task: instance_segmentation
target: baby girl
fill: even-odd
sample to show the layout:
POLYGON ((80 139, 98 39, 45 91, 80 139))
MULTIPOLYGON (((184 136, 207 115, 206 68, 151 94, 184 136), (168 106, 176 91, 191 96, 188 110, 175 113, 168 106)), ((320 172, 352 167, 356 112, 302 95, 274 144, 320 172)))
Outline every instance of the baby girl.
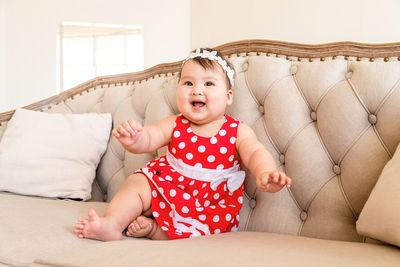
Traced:
POLYGON ((232 104, 233 98, 234 70, 224 59, 219 52, 206 49, 196 49, 184 63, 180 74, 177 92, 177 104, 180 114, 168 117, 153 125, 144 127, 133 120, 127 120, 111 132, 127 150, 133 153, 150 153, 168 144, 167 154, 149 163, 127 178, 120 190, 111 201, 102 218, 92 208, 88 212, 88 219, 79 218, 75 226, 75 232, 79 238, 88 238, 108 241, 121 239, 122 233, 126 228, 126 236, 145 237, 156 240, 174 239, 237 231, 239 223, 239 212, 243 202, 243 183, 245 174, 240 169, 240 161, 249 169, 255 178, 258 189, 264 192, 274 193, 286 186, 291 187, 291 179, 282 172, 277 171, 276 165, 271 155, 257 139, 255 134, 249 126, 225 114, 227 106, 232 104))

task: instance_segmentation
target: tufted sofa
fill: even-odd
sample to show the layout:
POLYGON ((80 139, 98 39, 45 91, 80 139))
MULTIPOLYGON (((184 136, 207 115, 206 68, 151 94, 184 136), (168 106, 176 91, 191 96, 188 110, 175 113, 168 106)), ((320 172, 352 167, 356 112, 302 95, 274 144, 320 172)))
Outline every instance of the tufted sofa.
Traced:
MULTIPOLYGON (((371 45, 345 42, 320 45, 307 45, 261 40, 250 40, 226 44, 218 47, 235 68, 234 104, 229 107, 228 113, 251 126, 260 140, 273 155, 280 170, 284 170, 294 181, 290 191, 286 188, 275 194, 261 193, 256 188, 254 179, 247 170, 244 201, 240 214, 239 232, 172 241, 153 241, 123 237, 123 241, 107 242, 77 239, 73 232, 73 225, 77 217, 86 215, 88 208, 92 207, 102 213, 127 176, 150 160, 165 153, 165 148, 150 154, 137 155, 129 153, 112 137, 97 169, 97 175, 92 187, 92 201, 86 202, 29 197, 5 192, 0 193, 0 266, 143 266, 230 266, 259 265, 288 266, 400 266, 400 249, 357 233, 356 222, 384 166, 392 157, 400 140, 400 44, 371 45)), ((152 124, 169 115, 178 113, 175 98, 177 75, 182 62, 154 66, 141 72, 96 78, 53 97, 25 107, 51 113, 112 113, 114 126, 131 117, 145 125, 152 124)), ((14 112, 0 113, 0 140, 14 112)))

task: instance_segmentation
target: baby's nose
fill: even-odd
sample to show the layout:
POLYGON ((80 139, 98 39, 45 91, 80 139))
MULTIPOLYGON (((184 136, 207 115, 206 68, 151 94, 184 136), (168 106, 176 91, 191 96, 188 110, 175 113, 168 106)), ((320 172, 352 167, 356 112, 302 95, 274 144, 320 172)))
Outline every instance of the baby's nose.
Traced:
POLYGON ((192 91, 192 95, 203 95, 203 91, 202 88, 201 88, 197 86, 193 88, 192 91))

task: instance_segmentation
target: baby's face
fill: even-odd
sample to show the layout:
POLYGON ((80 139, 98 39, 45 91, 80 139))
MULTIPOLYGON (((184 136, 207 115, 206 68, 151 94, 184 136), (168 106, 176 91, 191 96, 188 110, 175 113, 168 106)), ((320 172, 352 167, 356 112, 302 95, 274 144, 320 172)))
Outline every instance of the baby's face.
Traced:
POLYGON ((223 69, 216 63, 213 69, 205 69, 198 63, 192 60, 187 60, 181 72, 181 76, 177 91, 177 103, 179 111, 188 119, 194 123, 199 125, 208 123, 222 118, 225 114, 226 106, 231 104, 233 95, 232 91, 227 89, 226 75, 223 69))

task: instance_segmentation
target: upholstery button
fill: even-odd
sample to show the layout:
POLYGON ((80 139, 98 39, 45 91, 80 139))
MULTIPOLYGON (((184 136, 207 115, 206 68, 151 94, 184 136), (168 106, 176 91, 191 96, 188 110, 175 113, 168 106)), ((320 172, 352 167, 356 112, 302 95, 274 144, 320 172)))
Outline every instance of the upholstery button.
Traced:
POLYGON ((369 122, 374 125, 375 123, 376 125, 377 119, 377 118, 374 114, 370 114, 368 117, 369 122))
POLYGON ((334 165, 333 168, 333 172, 338 175, 341 173, 341 169, 338 165, 334 165))
POLYGON ((303 222, 304 221, 307 219, 308 215, 306 211, 302 211, 300 214, 300 218, 303 222))
POLYGON ((285 157, 282 153, 279 158, 280 161, 283 165, 285 162, 285 157))
POLYGON ((351 78, 353 74, 353 72, 351 71, 346 73, 346 77, 347 79, 351 79, 351 78))
POLYGON ((242 70, 245 71, 249 70, 248 69, 249 64, 246 62, 242 65, 242 70))
POLYGON ((254 209, 256 205, 256 201, 253 197, 251 200, 250 198, 249 205, 252 209, 254 209))
POLYGON ((298 69, 297 65, 292 65, 290 68, 290 72, 292 75, 296 74, 298 69))
POLYGON ((310 115, 310 116, 313 121, 316 121, 317 119, 317 115, 315 111, 312 111, 310 115))
POLYGON ((264 114, 265 112, 264 108, 261 104, 258 108, 261 113, 264 114))

